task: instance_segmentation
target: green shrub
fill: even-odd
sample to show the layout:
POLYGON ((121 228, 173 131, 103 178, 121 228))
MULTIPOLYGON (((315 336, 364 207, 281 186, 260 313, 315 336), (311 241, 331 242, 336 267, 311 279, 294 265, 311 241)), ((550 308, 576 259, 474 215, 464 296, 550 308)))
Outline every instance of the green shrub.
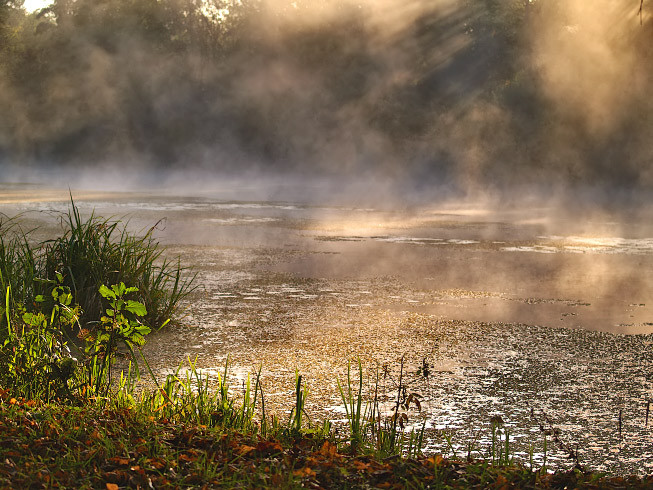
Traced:
MULTIPOLYGON (((121 347, 128 351, 132 359, 136 360, 134 348, 140 348, 145 342, 145 336, 151 332, 151 328, 144 324, 141 320, 147 313, 146 307, 141 303, 127 298, 130 294, 138 292, 138 288, 126 286, 122 283, 109 287, 102 285, 99 289, 99 293, 108 303, 105 314, 101 317, 99 327, 83 338, 87 344, 85 351, 89 356, 88 385, 96 396, 107 396, 110 388, 112 379, 111 370, 121 347)), ((136 369, 135 376, 139 378, 138 365, 137 361, 134 365, 136 369)))
MULTIPOLYGON (((187 275, 182 267, 163 258, 163 250, 153 238, 154 226, 142 238, 129 233, 122 222, 91 216, 84 221, 71 198, 71 209, 61 217, 63 232, 61 236, 38 244, 21 227, 21 217, 0 219, 0 363, 7 367, 0 372, 0 384, 18 396, 48 400, 71 399, 83 393, 101 397, 108 396, 112 381, 112 365, 120 352, 129 354, 136 361, 134 349, 139 350, 152 327, 159 328, 179 316, 181 300, 193 291, 194 276, 187 275)), ((133 374, 138 377, 138 363, 133 374)))
MULTIPOLYGON (((0 217, 0 297, 4 306, 8 297, 11 302, 26 305, 39 294, 44 292, 43 284, 36 280, 39 275, 38 247, 31 246, 29 240, 30 232, 25 232, 20 225, 20 216, 13 218, 0 217), (7 291, 11 291, 11 296, 5 297, 7 291)), ((4 320, 0 318, 0 326, 4 320)), ((0 339, 4 338, 0 334, 0 339)))
POLYGON ((15 305, 21 305, 29 311, 34 308, 33 298, 39 295, 47 297, 49 289, 57 282, 57 276, 62 275, 61 285, 69 288, 81 310, 80 325, 91 330, 97 325, 104 313, 100 286, 124 283, 138 290, 135 300, 144 304, 147 311, 143 322, 157 329, 170 319, 174 322, 181 315, 181 301, 196 288, 193 284, 195 277, 180 265, 180 261, 170 261, 162 256, 163 249, 153 237, 154 227, 150 228, 143 236, 137 236, 127 231, 125 222, 98 217, 94 214, 83 220, 71 197, 71 207, 61 218, 63 232, 59 237, 34 245, 29 232, 24 232, 20 226, 20 217, 0 221, 0 299, 5 303, 7 289, 11 288, 10 302, 15 305))
POLYGON ((80 310, 78 305, 73 304, 72 296, 67 286, 57 285, 51 291, 49 303, 42 295, 34 297, 35 309, 29 312, 20 304, 12 302, 10 285, 5 293, 5 306, 0 308, 6 323, 3 339, 0 345, 0 361, 4 369, 0 371, 0 384, 16 395, 29 399, 41 399, 45 400, 73 398, 69 384, 74 378, 77 362, 71 354, 65 334, 78 322, 80 310), (47 303, 51 304, 49 308, 42 307, 47 303))
MULTIPOLYGON (((137 361, 134 349, 138 350, 144 360, 140 349, 151 329, 140 320, 146 315, 146 308, 142 303, 126 298, 139 290, 121 283, 110 287, 102 286, 98 290, 108 306, 96 329, 83 335, 80 340, 85 345, 81 349, 68 338, 67 333, 79 326, 80 307, 73 302, 73 296, 68 287, 58 284, 51 290, 50 308, 42 307, 47 303, 44 297, 39 295, 35 299, 36 309, 29 312, 20 304, 12 303, 10 286, 5 294, 5 306, 0 309, 6 321, 4 339, 0 345, 0 361, 7 369, 0 371, 0 386, 25 399, 39 399, 43 401, 64 400, 79 401, 92 395, 96 399, 108 397, 113 381, 111 369, 121 351, 128 352, 133 360, 137 361)), ((133 362, 134 370, 129 372, 130 382, 140 377, 138 362, 133 362)), ((62 274, 57 274, 58 282, 63 280, 62 274)), ((125 389, 124 379, 118 389, 125 389)))
POLYGON ((70 287, 83 310, 82 323, 97 322, 103 314, 102 297, 99 290, 100 285, 125 283, 138 289, 137 300, 145 305, 147 312, 143 321, 152 326, 159 326, 179 313, 180 301, 193 290, 194 276, 184 277, 185 269, 181 267, 180 262, 174 263, 162 257, 163 250, 153 237, 155 226, 149 229, 144 236, 136 236, 128 232, 124 223, 98 217, 93 214, 86 220, 82 219, 78 209, 71 200, 71 209, 62 217, 63 235, 42 245, 43 272, 46 279, 51 279, 58 271, 64 275, 64 284, 70 287))

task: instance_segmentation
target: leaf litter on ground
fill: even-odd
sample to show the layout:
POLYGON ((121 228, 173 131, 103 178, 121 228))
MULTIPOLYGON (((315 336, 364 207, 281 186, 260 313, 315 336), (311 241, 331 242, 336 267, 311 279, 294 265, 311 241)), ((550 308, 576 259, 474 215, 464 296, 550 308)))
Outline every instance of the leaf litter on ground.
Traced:
POLYGON ((653 477, 616 478, 577 470, 549 473, 518 466, 497 466, 484 461, 461 461, 435 456, 412 458, 394 456, 382 459, 371 454, 352 454, 346 442, 298 433, 265 438, 255 433, 243 433, 223 428, 181 423, 145 415, 136 409, 103 408, 92 404, 79 407, 43 403, 13 398, 3 390, 0 394, 0 488, 89 488, 109 490, 124 488, 220 488, 411 489, 444 488, 460 489, 563 488, 601 489, 614 488, 653 488, 653 477))

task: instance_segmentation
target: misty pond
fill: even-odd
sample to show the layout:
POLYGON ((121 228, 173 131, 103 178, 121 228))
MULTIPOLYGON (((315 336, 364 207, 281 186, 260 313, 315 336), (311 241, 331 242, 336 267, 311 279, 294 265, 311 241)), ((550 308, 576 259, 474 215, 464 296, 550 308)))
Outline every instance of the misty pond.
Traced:
MULTIPOLYGON (((380 390, 393 398, 402 358, 409 391, 420 394, 422 411, 408 411, 409 428, 427 427, 427 450, 451 453, 450 445, 463 456, 473 441, 484 455, 490 446, 490 418, 499 414, 510 429, 518 457, 541 464, 545 453, 542 427, 559 431, 560 440, 579 454, 582 463, 593 469, 617 472, 651 472, 653 462, 647 403, 653 393, 653 228, 611 216, 595 215, 583 220, 554 218, 548 209, 493 211, 471 206, 424 207, 407 211, 261 200, 241 201, 220 195, 102 194, 75 192, 81 212, 128 218, 132 231, 145 230, 164 217, 155 234, 171 256, 197 271, 200 288, 190 300, 184 326, 166 329, 153 335, 145 350, 157 373, 163 377, 189 356, 210 376, 220 371, 229 355, 232 388, 237 392, 248 374, 262 366, 266 406, 282 415, 292 408, 295 370, 302 374, 309 388, 308 409, 313 420, 342 420, 344 415, 336 383, 346 375, 347 362, 361 360, 370 386, 376 372, 381 373, 380 390)), ((0 212, 10 215, 23 212, 25 220, 40 227, 36 233, 46 236, 56 229, 51 212, 67 210, 67 191, 14 186, 3 188, 0 212)), ((548 438, 547 461, 557 467, 571 467, 574 462, 548 438)))

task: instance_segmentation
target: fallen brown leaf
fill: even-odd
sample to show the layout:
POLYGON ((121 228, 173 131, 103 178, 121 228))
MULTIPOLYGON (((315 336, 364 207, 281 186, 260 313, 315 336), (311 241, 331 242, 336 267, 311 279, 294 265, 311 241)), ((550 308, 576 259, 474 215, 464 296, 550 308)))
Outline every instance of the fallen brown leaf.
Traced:
POLYGON ((251 452, 256 450, 257 448, 250 446, 246 445, 242 445, 236 450, 239 455, 243 456, 251 452))

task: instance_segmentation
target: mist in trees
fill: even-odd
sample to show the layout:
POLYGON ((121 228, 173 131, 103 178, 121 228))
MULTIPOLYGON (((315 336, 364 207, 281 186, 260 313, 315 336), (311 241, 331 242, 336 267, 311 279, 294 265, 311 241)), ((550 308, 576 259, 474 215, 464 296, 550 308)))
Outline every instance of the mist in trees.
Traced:
POLYGON ((20 172, 141 168, 159 176, 182 167, 217 176, 242 172, 320 176, 357 176, 422 191, 447 189, 466 194, 496 191, 504 193, 517 187, 602 189, 609 196, 653 185, 653 144, 649 138, 653 123, 652 70, 653 22, 645 7, 641 26, 638 15, 639 2, 560 0, 315 1, 303 0, 56 0, 49 8, 29 13, 16 1, 0 0, 0 158, 5 178, 20 172))

